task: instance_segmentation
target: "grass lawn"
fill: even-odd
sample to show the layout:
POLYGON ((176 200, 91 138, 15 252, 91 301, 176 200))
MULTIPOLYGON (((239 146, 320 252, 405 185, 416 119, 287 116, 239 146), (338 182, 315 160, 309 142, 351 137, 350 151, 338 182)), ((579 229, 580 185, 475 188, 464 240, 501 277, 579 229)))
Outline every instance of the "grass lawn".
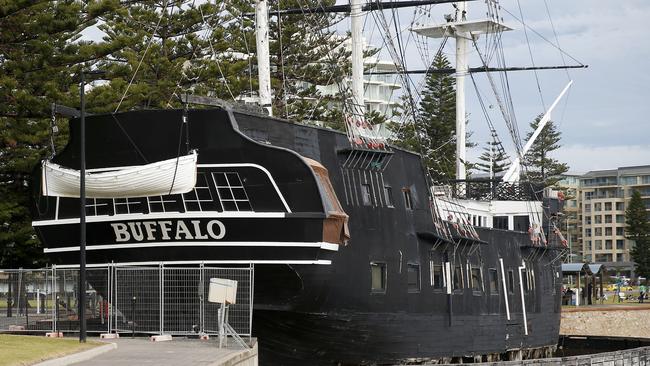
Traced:
POLYGON ((0 334, 0 366, 29 365, 48 359, 59 357, 69 354, 89 349, 104 344, 96 341, 89 341, 84 344, 80 344, 77 338, 48 338, 40 336, 4 335, 0 334))

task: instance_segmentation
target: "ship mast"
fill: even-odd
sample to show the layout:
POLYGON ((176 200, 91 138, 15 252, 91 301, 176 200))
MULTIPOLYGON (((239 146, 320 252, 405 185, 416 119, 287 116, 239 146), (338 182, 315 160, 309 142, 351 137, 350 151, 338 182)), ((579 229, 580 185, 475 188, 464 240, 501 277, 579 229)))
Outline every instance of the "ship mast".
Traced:
POLYGON ((467 50, 468 42, 482 34, 493 33, 512 30, 513 29, 501 23, 497 19, 467 20, 467 2, 461 1, 454 3, 456 14, 448 22, 437 25, 429 25, 411 29, 420 35, 435 38, 441 38, 448 37, 454 39, 456 43, 456 66, 455 70, 456 90, 456 180, 466 180, 466 127, 465 94, 465 78, 469 71, 468 67, 467 50))
POLYGON ((273 116, 272 108, 271 91, 270 68, 268 14, 268 7, 267 0, 257 0, 256 7, 256 35, 257 57, 258 68, 259 88, 259 102, 262 107, 267 110, 269 116, 273 116))
POLYGON ((362 4, 362 0, 350 0, 350 7, 351 29, 351 64, 352 73, 351 77, 352 101, 352 114, 363 121, 365 113, 363 74, 364 68, 363 61, 363 33, 362 4))
MULTIPOLYGON (((472 35, 468 32, 461 32, 457 31, 455 34, 456 46, 456 180, 466 180, 466 123, 465 100, 465 77, 468 71, 467 52, 467 40, 472 35)), ((467 10, 467 2, 459 2, 454 4, 457 10, 456 15, 456 22, 462 21, 466 20, 467 10)))

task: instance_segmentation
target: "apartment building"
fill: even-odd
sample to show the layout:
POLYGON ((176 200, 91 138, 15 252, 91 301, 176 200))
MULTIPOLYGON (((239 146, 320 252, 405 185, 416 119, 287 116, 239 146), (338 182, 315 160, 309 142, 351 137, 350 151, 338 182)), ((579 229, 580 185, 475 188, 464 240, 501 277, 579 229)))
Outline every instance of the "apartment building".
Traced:
POLYGON ((580 176, 576 204, 579 208, 578 220, 580 225, 581 234, 578 238, 582 245, 582 254, 585 261, 605 263, 607 267, 622 273, 630 272, 632 275, 634 264, 630 256, 630 251, 635 242, 625 239, 625 208, 634 190, 639 190, 644 200, 650 220, 650 165, 645 166, 625 167, 609 170, 592 171, 580 176))

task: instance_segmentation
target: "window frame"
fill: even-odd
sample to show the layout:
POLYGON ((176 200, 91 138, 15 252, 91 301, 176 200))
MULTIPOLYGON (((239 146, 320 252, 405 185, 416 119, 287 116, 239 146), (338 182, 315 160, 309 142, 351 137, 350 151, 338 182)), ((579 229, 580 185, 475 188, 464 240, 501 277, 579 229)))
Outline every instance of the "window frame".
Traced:
POLYGON ((421 291, 421 267, 419 263, 413 262, 408 262, 407 265, 407 287, 408 293, 420 293, 421 291), (410 270, 412 269, 416 269, 417 271, 416 270, 417 275, 416 280, 417 289, 413 288, 411 288, 411 284, 412 284, 409 277, 411 272, 410 270))
POLYGON ((386 294, 387 288, 387 263, 383 261, 370 261, 371 279, 371 294, 386 294), (382 282, 380 288, 375 288, 373 285, 373 268, 380 268, 382 272, 381 271, 382 276, 381 277, 382 282))

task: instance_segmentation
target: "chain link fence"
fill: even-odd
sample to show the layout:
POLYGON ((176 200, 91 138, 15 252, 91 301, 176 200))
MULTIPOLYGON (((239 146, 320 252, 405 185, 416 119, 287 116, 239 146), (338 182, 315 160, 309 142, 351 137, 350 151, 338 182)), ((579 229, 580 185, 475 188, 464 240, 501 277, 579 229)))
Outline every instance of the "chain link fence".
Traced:
MULTIPOLYGON (((104 333, 117 332, 184 335, 217 333, 219 304, 207 302, 210 278, 221 278, 239 281, 236 302, 229 307, 229 322, 239 335, 252 336, 252 312, 254 267, 213 267, 205 266, 187 267, 173 266, 141 267, 110 265, 105 267, 87 268, 86 311, 88 332, 104 333)), ((79 270, 75 268, 52 267, 41 269, 10 269, 0 270, 0 331, 47 331, 78 332, 79 270)))

